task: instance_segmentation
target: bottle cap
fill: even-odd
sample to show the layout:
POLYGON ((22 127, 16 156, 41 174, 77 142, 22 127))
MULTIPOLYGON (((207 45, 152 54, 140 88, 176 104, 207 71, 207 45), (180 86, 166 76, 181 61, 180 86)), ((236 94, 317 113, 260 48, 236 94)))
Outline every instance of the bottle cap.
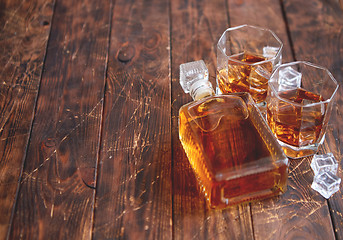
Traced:
POLYGON ((180 83, 185 93, 190 93, 190 94, 194 100, 198 100, 205 97, 209 96, 214 95, 214 92, 211 84, 208 79, 208 70, 203 60, 191 62, 185 63, 180 65, 180 83))

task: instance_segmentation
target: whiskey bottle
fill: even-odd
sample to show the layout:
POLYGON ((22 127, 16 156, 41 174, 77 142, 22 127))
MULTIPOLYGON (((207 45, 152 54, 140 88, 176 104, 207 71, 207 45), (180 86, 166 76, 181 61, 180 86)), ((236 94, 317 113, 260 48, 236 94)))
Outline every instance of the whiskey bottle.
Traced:
POLYGON ((286 191, 287 187, 288 167, 288 160, 249 93, 233 93, 215 96, 211 85, 208 79, 208 71, 204 62, 201 60, 180 65, 180 83, 185 93, 190 93, 194 101, 182 106, 179 111, 179 138, 192 168, 196 175, 200 189, 204 194, 210 208, 224 208, 232 205, 279 195, 286 191))

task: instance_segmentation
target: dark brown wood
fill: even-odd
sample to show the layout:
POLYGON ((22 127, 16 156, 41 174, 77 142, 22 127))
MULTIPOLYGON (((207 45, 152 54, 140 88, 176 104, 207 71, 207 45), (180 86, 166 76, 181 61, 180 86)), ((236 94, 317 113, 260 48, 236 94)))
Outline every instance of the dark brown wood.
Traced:
POLYGON ((93 1, 61 0, 56 3, 48 49, 42 78, 34 123, 22 177, 12 225, 10 239, 91 239, 95 188, 95 183, 103 105, 103 99, 108 46, 110 14, 110 1, 93 1))
MULTIPOLYGON (((46 0, 0 0, 0 239, 240 239, 343 239, 343 199, 341 190, 327 201, 311 188, 313 174, 310 165, 311 157, 297 160, 291 160, 288 191, 280 197, 233 207, 223 210, 212 210, 208 208, 202 195, 198 190, 195 177, 180 143, 178 135, 178 111, 182 105, 191 101, 191 97, 183 92, 179 83, 179 64, 203 58, 209 69, 210 79, 215 87, 216 43, 226 27, 248 24, 269 28, 275 32, 284 43, 283 61, 306 60, 328 67, 341 85, 343 79, 342 50, 343 13, 338 0, 211 0, 153 0, 149 1, 129 0, 46 0)), ((321 152, 333 152, 340 164, 338 175, 343 179, 342 162, 343 90, 341 86, 321 152)))
MULTIPOLYGON (((342 111, 342 98, 343 94, 342 83, 342 77, 339 82, 341 86, 337 94, 336 104, 334 105, 333 110, 326 135, 326 139, 324 143, 322 148, 322 152, 332 152, 339 164, 338 173, 337 175, 343 180, 342 161, 342 153, 343 145, 342 126, 343 122, 342 111)), ((328 202, 335 235, 337 239, 343 239, 343 214, 342 216, 343 209, 342 186, 339 191, 330 198, 328 202)))
POLYGON ((313 176, 310 166, 310 158, 306 158, 299 160, 291 160, 290 164, 289 181, 287 192, 280 197, 261 202, 254 204, 253 209, 254 226, 256 239, 330 239, 334 239, 331 223, 330 216, 326 202, 320 195, 315 193, 311 188, 313 176))
MULTIPOLYGON (((340 165, 338 176, 343 179, 342 164, 342 154, 343 130, 342 126, 343 96, 343 91, 342 87, 343 79, 342 51, 343 47, 343 12, 336 1, 323 1, 317 0, 300 2, 293 0, 289 0, 284 3, 290 31, 293 42, 295 54, 297 59, 310 61, 328 68, 341 85, 337 94, 336 103, 334 107, 332 117, 324 146, 325 151, 331 151, 339 161, 340 165), (303 16, 300 20, 298 16, 303 16)), ((341 190, 329 199, 330 214, 332 218, 334 233, 337 239, 343 239, 343 205, 342 192, 341 190)), ((310 191, 311 196, 323 199, 319 194, 314 191, 310 191)), ((322 219, 318 219, 318 224, 327 221, 322 219)), ((327 238, 328 234, 322 233, 323 238, 327 238)))
POLYGON ((214 88, 215 86, 216 44, 222 34, 228 26, 227 8, 225 0, 203 1, 191 0, 193 1, 171 1, 172 39, 172 98, 173 106, 172 110, 173 170, 173 194, 174 204, 173 213, 174 217, 173 226, 175 239, 227 239, 228 235, 232 239, 251 239, 253 234, 250 211, 249 205, 235 206, 222 211, 212 210, 207 207, 205 201, 204 197, 198 190, 195 177, 180 143, 178 133, 178 112, 180 107, 184 104, 192 101, 190 96, 183 91, 179 83, 179 66, 183 63, 203 59, 209 69, 210 77, 214 88))
POLYGON ((37 0, 33 1, 17 0, 0 1, 0 217, 0 239, 5 239, 7 235, 10 224, 11 216, 15 202, 18 184, 22 168, 30 133, 36 100, 38 92, 42 69, 50 28, 50 24, 53 11, 53 1, 45 1, 37 0))
POLYGON ((292 50, 289 41, 287 33, 287 27, 284 21, 283 16, 282 9, 278 0, 261 0, 257 1, 251 0, 228 0, 229 18, 231 27, 232 27, 244 24, 248 24, 265 28, 272 30, 280 39, 283 43, 282 62, 288 62, 293 61, 292 50))
MULTIPOLYGON (((292 54, 284 21, 283 22, 282 10, 278 1, 262 0, 263 1, 246 0, 244 1, 238 0, 228 1, 229 14, 229 18, 231 26, 236 26, 244 24, 248 24, 262 27, 270 29, 276 33, 283 43, 282 60, 283 62, 292 60, 292 54)), ((274 212, 270 214, 261 215, 257 212, 269 212, 274 210, 279 203, 275 203, 275 199, 274 199, 257 202, 251 204, 253 221, 254 234, 254 238, 259 239, 267 238, 265 239, 273 239, 269 234, 273 234, 274 229, 280 230, 280 226, 277 226, 271 219, 277 219, 279 218, 278 214, 274 212)), ((281 239, 283 237, 279 236, 274 239, 281 239)))
POLYGON ((171 160, 171 133, 170 112, 171 108, 170 95, 169 62, 170 56, 168 12, 169 6, 167 1, 154 0, 150 1, 134 1, 116 0, 113 11, 111 40, 106 89, 100 168, 96 199, 94 231, 93 235, 94 239, 172 239, 172 203, 171 160))

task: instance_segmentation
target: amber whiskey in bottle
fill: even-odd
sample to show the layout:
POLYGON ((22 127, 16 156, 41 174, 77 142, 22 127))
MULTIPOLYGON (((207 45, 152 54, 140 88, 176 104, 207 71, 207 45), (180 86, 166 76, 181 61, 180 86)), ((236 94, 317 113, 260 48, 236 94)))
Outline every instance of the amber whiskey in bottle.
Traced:
POLYGON ((224 208, 231 205, 275 196, 281 194, 286 190, 288 171, 288 161, 275 138, 261 115, 254 101, 248 93, 235 93, 224 95, 213 96, 213 90, 206 90, 207 94, 200 94, 204 97, 199 99, 196 95, 211 85, 205 84, 206 80, 200 78, 207 76, 206 69, 204 62, 186 63, 180 66, 180 82, 186 92, 191 92, 192 97, 196 100, 181 107, 179 113, 179 137, 191 165, 197 177, 199 186, 211 208, 224 208), (201 79, 202 85, 193 78, 201 79), (197 91, 192 90, 195 83, 197 91))

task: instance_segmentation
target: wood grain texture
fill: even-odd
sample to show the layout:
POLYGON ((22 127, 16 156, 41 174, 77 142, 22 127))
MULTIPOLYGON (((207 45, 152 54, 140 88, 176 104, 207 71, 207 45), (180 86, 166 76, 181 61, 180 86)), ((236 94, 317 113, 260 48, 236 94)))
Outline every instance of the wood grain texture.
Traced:
MULTIPOLYGON (((310 187, 313 177, 309 158, 291 161, 288 191, 280 197, 233 207, 222 211, 208 209, 197 187, 195 177, 180 143, 178 135, 178 111, 182 105, 191 101, 191 97, 183 92, 179 83, 179 64, 203 58, 209 69, 211 82, 215 86, 216 44, 223 31, 229 26, 248 24, 271 28, 284 43, 283 61, 306 60, 328 67, 342 86, 343 74, 343 13, 338 0, 210 0, 44 0, 0 0, 0 239, 224 239, 343 239, 343 199, 341 190, 327 201, 310 187)), ((324 144, 319 152, 333 152, 340 164, 338 175, 343 179, 342 151, 343 147, 343 86, 339 90, 324 144)))
POLYGON ((284 22, 282 10, 279 1, 275 0, 261 0, 257 1, 253 0, 228 0, 228 7, 229 19, 231 27, 232 27, 244 24, 248 24, 265 28, 272 30, 280 39, 283 43, 282 62, 288 62, 293 61, 292 52, 287 32, 287 27, 285 22, 284 22))
POLYGON ((172 47, 172 116, 173 182, 173 200, 174 204, 173 213, 173 227, 175 239, 228 239, 251 239, 253 235, 250 211, 249 205, 235 206, 222 211, 212 210, 207 207, 203 196, 198 190, 195 177, 179 140, 178 131, 178 121, 179 109, 182 105, 191 101, 191 97, 183 91, 179 83, 179 68, 180 64, 192 61, 203 59, 209 68, 210 78, 215 88, 216 44, 221 35, 228 26, 227 21, 228 20, 227 13, 226 2, 222 0, 208 1, 171 1, 171 9, 172 39, 171 43, 172 47))
MULTIPOLYGON (((325 236, 334 238, 327 205, 325 201, 311 190, 311 186, 313 174, 310 170, 310 159, 304 159, 302 160, 291 160, 288 183, 288 191, 280 197, 258 202, 251 205, 252 209, 254 228, 254 235, 255 239, 323 239, 325 236)), ((283 62, 293 61, 292 51, 287 32, 287 26, 283 16, 282 7, 279 1, 267 0, 260 1, 246 0, 244 1, 236 0, 234 1, 229 1, 229 10, 230 22, 232 26, 239 25, 246 23, 268 28, 274 31, 284 43, 283 56, 283 62)), ((293 17, 299 21, 304 16, 298 13, 293 17)), ((298 42, 292 42, 294 45, 298 42)))
POLYGON ((91 239, 96 171, 99 148, 100 128, 102 118, 104 86, 108 47, 110 14, 110 1, 63 0, 56 2, 52 27, 37 105, 34 123, 14 215, 10 239, 91 239))
MULTIPOLYGON (((342 83, 342 77, 339 82, 341 86, 337 93, 336 103, 334 104, 332 113, 327 132, 325 137, 326 138, 322 147, 321 150, 324 153, 328 152, 332 152, 339 164, 337 176, 343 179, 343 166, 342 162, 343 156, 342 152, 343 146, 343 131, 342 126, 343 122, 342 107, 342 98, 343 94, 342 83)), ((340 186, 340 190, 331 197, 328 202, 332 221, 335 234, 337 239, 343 239, 343 202, 342 183, 340 186)))
POLYGON ((34 110, 36 102, 49 33, 51 20, 53 11, 53 1, 45 1, 5 0, 0 2, 0 217, 0 239, 5 239, 9 228, 12 213, 15 202, 18 185, 28 142, 33 119, 34 110))
MULTIPOLYGON (((342 126, 343 120, 342 116, 343 108, 343 91, 342 87, 343 79, 343 12, 336 1, 323 1, 317 0, 300 2, 292 0, 284 1, 286 14, 289 24, 290 33, 293 41, 296 58, 313 62, 328 68, 332 73, 341 86, 337 94, 336 103, 334 107, 324 147, 325 151, 333 152, 340 164, 338 176, 343 179, 342 164, 343 130, 342 126), (299 16, 303 17, 299 20, 299 16)), ((342 192, 341 190, 329 199, 330 212, 333 222, 334 233, 337 239, 343 239, 343 203, 342 192)), ((314 191, 310 191, 311 195, 317 197, 319 194, 314 191)), ((321 223, 326 220, 320 219, 321 223)), ((322 234, 323 238, 328 235, 322 234)))
POLYGON ((310 167, 310 158, 306 158, 299 160, 291 160, 290 167, 288 186, 287 192, 278 198, 272 199, 257 203, 252 206, 253 210, 253 215, 255 235, 255 239, 333 239, 334 237, 332 229, 329 211, 325 200, 311 189, 313 174, 310 167))
POLYGON ((114 6, 113 13, 109 63, 105 99, 104 120, 101 151, 101 157, 96 198, 95 220, 93 238, 98 239, 172 239, 172 204, 170 115, 171 107, 170 99, 169 56, 169 24, 168 20, 169 6, 168 1, 159 1, 117 0, 114 6))

